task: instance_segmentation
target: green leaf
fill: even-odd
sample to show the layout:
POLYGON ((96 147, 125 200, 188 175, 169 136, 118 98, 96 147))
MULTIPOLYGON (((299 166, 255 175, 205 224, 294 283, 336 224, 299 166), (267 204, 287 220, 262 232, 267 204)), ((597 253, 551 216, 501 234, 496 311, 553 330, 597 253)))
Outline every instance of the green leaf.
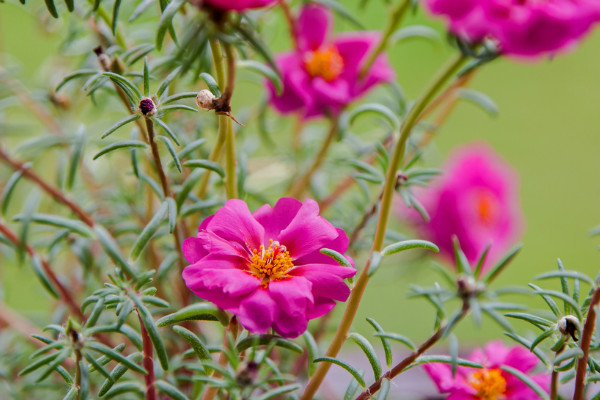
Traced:
POLYGON ((494 267, 492 267, 484 279, 484 284, 489 285, 503 270, 516 256, 521 249, 523 244, 518 244, 510 250, 494 267))
POLYGON ((548 394, 534 381, 526 374, 512 367, 504 365, 504 366, 499 367, 503 370, 509 373, 518 379, 525 384, 535 392, 541 399, 546 400, 548 399, 548 394))
POLYGON ((103 139, 107 137, 113 133, 120 128, 127 124, 135 121, 142 117, 140 116, 142 115, 135 113, 137 114, 132 114, 118 121, 101 134, 101 139, 103 139))
POLYGON ((74 400, 77 398, 78 392, 77 388, 74 385, 67 393, 63 398, 62 400, 74 400))
POLYGON ((122 394, 134 392, 140 395, 144 395, 144 387, 140 383, 132 381, 127 381, 129 382, 124 382, 114 385, 111 390, 104 394, 104 399, 109 399, 113 398, 117 396, 121 396, 122 394))
POLYGON ((114 4, 113 9, 112 21, 111 28, 113 35, 116 35, 117 25, 118 21, 118 17, 122 0, 115 0, 114 4))
MULTIPOLYGON (((540 293, 542 298, 547 304, 555 316, 559 318, 563 316, 562 315, 557 305, 552 298, 544 294, 540 293)), ((535 285, 530 283, 531 284, 527 285, 536 291, 541 291, 543 290, 539 287, 535 285)))
POLYGON ((441 37, 438 31, 430 27, 421 25, 411 25, 399 29, 394 32, 390 38, 390 43, 399 43, 410 40, 415 39, 424 39, 434 43, 435 44, 441 44, 441 37))
POLYGON ((259 53, 276 73, 280 76, 279 70, 272 56, 271 52, 259 36, 255 34, 253 30, 248 29, 242 25, 237 25, 237 30, 245 41, 259 53))
POLYGON ((543 327, 550 327, 555 324, 551 321, 531 314, 515 312, 516 313, 509 313, 503 314, 507 317, 519 319, 526 321, 534 325, 539 328, 543 329, 543 327))
POLYGON ((161 50, 167 30, 171 27, 173 18, 179 10, 186 2, 185 0, 172 0, 163 11, 161 17, 159 21, 158 26, 156 33, 156 46, 158 50, 161 50))
POLYGON ((181 144, 179 140, 175 134, 165 122, 155 117, 151 117, 150 119, 155 123, 161 127, 177 145, 180 146, 181 144))
POLYGON ((450 356, 434 356, 436 355, 428 356, 424 355, 419 357, 416 361, 407 368, 408 369, 418 365, 426 364, 431 363, 442 363, 451 364, 455 363, 459 366, 482 369, 484 367, 479 363, 470 360, 459 358, 454 359, 450 356))
POLYGON ((187 111, 198 112, 198 109, 196 108, 185 105, 177 104, 172 104, 174 105, 170 105, 162 106, 161 104, 160 111, 162 113, 164 113, 172 111, 183 110, 187 111))
MULTIPOLYGON (((106 379, 103 383, 99 390, 98 395, 100 397, 104 396, 113 386, 125 373, 129 369, 127 365, 120 363, 111 371, 110 375, 111 379, 106 379)), ((134 363, 138 363, 142 360, 143 356, 141 353, 133 353, 126 358, 134 363)))
POLYGON ((67 8, 69 12, 73 12, 74 10, 74 0, 65 0, 65 3, 67 8))
POLYGON ((166 201, 168 205, 168 215, 169 233, 173 233, 176 227, 178 210, 174 199, 170 197, 169 196, 166 200, 166 201))
POLYGON ((284 394, 292 392, 301 388, 301 384, 291 384, 289 385, 281 386, 271 390, 265 393, 255 400, 266 400, 277 399, 284 394))
POLYGON ((394 131, 398 131, 400 128, 400 122, 398 118, 394 112, 390 109, 382 104, 376 103, 367 103, 369 104, 364 104, 357 107, 349 113, 349 123, 351 124, 360 116, 367 113, 373 113, 381 117, 386 120, 394 131))
POLYGON ((42 381, 47 378, 50 374, 59 368, 61 363, 69 357, 71 353, 71 348, 65 348, 59 352, 57 357, 49 364, 46 370, 37 378, 35 382, 38 383, 42 381))
MULTIPOLYGON (((583 273, 576 271, 563 270, 559 271, 544 273, 536 276, 534 279, 539 280, 554 278, 570 278, 584 281, 592 286, 594 285, 594 281, 590 277, 583 273)), ((564 293, 568 295, 568 293, 564 293)), ((562 281, 561 284, 562 287, 562 281)))
POLYGON ((381 252, 383 256, 391 255, 406 250, 420 248, 430 250, 435 252, 439 252, 439 248, 434 244, 428 241, 422 240, 406 240, 385 247, 381 252))
POLYGON ((361 335, 357 333, 349 333, 348 338, 355 342, 363 351, 367 357, 372 368, 374 375, 375 380, 377 380, 381 377, 382 369, 378 358, 372 345, 366 338, 361 335))
MULTIPOLYGON (((384 350, 386 361, 386 365, 391 368, 393 361, 393 355, 391 347, 386 337, 382 336, 378 336, 382 342, 382 346, 384 350)), ((367 322, 376 330, 375 336, 377 333, 382 334, 386 333, 381 326, 372 318, 366 318, 367 322)))
POLYGON ((91 341, 87 341, 85 345, 88 348, 104 355, 115 361, 128 367, 128 368, 145 375, 147 374, 147 371, 135 363, 133 360, 126 357, 114 350, 107 346, 100 343, 91 341))
POLYGON ((158 320, 156 324, 159 327, 163 327, 185 321, 205 320, 214 321, 219 321, 226 327, 229 323, 229 319, 223 312, 210 303, 205 302, 203 303, 197 303, 186 307, 176 312, 163 317, 158 320))
POLYGON ((578 347, 574 347, 566 350, 557 355, 555 359, 554 360, 554 365, 557 366, 561 364, 562 362, 571 358, 577 359, 578 358, 582 356, 583 356, 583 351, 578 347))
POLYGON ((204 72, 200 74, 199 73, 199 78, 203 80, 206 84, 211 93, 217 97, 221 97, 221 92, 217 82, 212 75, 209 74, 205 72, 204 72))
POLYGON ((174 326, 172 329, 179 335, 188 342, 200 360, 212 360, 209 350, 195 334, 187 329, 179 326, 174 326))
POLYGON ((132 103, 136 105, 142 97, 142 95, 138 88, 134 85, 128 80, 124 77, 118 74, 111 72, 102 72, 102 75, 108 77, 115 83, 124 90, 132 102, 132 103))
POLYGON ((374 336, 387 339, 393 340, 401 343, 405 345, 412 350, 415 350, 416 348, 415 344, 407 337, 403 335, 395 333, 383 332, 378 332, 373 334, 374 336))
POLYGON ((389 380, 384 378, 381 382, 380 388, 375 399, 376 400, 386 400, 389 392, 390 386, 390 382, 389 380))
POLYGON ((213 161, 202 159, 195 159, 189 160, 184 162, 183 165, 190 168, 200 168, 207 169, 216 173, 220 176, 224 178, 225 176, 225 171, 219 163, 213 161))
POLYGON ((54 0, 44 0, 48 11, 53 17, 58 19, 59 17, 56 7, 54 3, 54 0))
MULTIPOLYGON (((71 232, 76 233, 84 237, 90 237, 90 231, 87 225, 80 221, 71 219, 49 214, 36 213, 29 216, 31 221, 39 224, 48 225, 69 230, 71 232)), ((26 217, 20 214, 13 217, 13 221, 24 221, 26 217)))
POLYGON ((73 148, 72 153, 70 159, 66 182, 65 183, 67 190, 72 190, 75 180, 77 169, 81 162, 81 158, 83 150, 85 143, 85 131, 83 125, 77 131, 75 139, 73 143, 73 148))
POLYGON ((43 287, 47 290, 49 294, 55 298, 60 298, 59 294, 56 291, 53 286, 42 265, 42 261, 40 259, 38 255, 34 255, 31 259, 31 263, 33 267, 35 275, 36 275, 42 284, 43 287))
POLYGON ((155 138, 161 140, 166 146, 176 167, 180 173, 182 172, 182 168, 174 147, 170 139, 164 136, 160 135, 159 135, 155 138))
POLYGON ((326 248, 320 249, 320 253, 324 254, 332 258, 342 266, 350 268, 355 269, 355 268, 347 258, 342 254, 334 250, 326 248))
MULTIPOLYGON (((178 100, 189 98, 196 98, 196 97, 198 93, 196 92, 180 92, 182 93, 177 93, 169 96, 162 100, 161 105, 162 105, 161 110, 164 110, 164 105, 178 100)), ((198 140, 202 140, 204 139, 200 139, 198 140)))
POLYGON ((106 229, 100 225, 95 225, 93 229, 104 250, 115 263, 116 265, 120 267, 131 276, 135 278, 137 274, 131 267, 124 258, 121 254, 120 250, 117 244, 114 239, 106 229))
POLYGON ((155 3, 155 0, 145 0, 140 2, 132 13, 128 20, 130 23, 134 21, 135 20, 147 10, 151 5, 155 3))
POLYGON ((142 302, 135 294, 131 293, 130 296, 134 302, 137 308, 138 314, 151 340, 162 368, 163 370, 167 371, 169 367, 167 351, 161 338, 151 314, 142 302))
POLYGON ((377 251, 373 251, 371 255, 371 257, 368 264, 369 265, 368 274, 369 277, 373 276, 381 264, 383 257, 381 253, 377 251))
POLYGON ((333 0, 316 0, 320 3, 323 4, 338 14, 341 18, 346 20, 359 29, 362 30, 366 29, 359 19, 355 17, 352 13, 343 6, 341 2, 333 0))
POLYGON ((337 365, 341 367, 351 374, 354 378, 359 384, 363 389, 366 385, 364 380, 360 373, 349 364, 345 362, 335 358, 329 357, 321 357, 313 360, 314 363, 321 362, 328 362, 337 365))
POLYGON ((453 235, 452 238, 454 252, 455 260, 457 267, 459 273, 463 273, 469 276, 473 276, 473 271, 472 273, 471 267, 466 256, 462 250, 457 236, 453 235))
POLYGON ((112 379, 112 378, 109 373, 104 367, 101 363, 100 363, 91 355, 87 352, 84 351, 83 354, 84 358, 88 361, 95 371, 99 371, 106 379, 112 379))
POLYGON ((302 336, 303 336, 307 347, 308 375, 311 378, 317 368, 313 362, 313 361, 317 356, 319 354, 319 350, 316 342, 314 338, 307 329, 302 336))
POLYGON ((165 394, 174 400, 189 400, 187 396, 186 396, 180 391, 175 387, 168 383, 162 380, 156 380, 155 385, 159 391, 165 394))
POLYGON ((148 146, 143 142, 136 140, 128 140, 126 141, 122 141, 111 144, 102 148, 99 152, 94 155, 93 160, 95 160, 104 155, 115 150, 123 148, 147 148, 148 146))
POLYGON ((20 180, 23 174, 23 170, 27 169, 31 167, 31 163, 25 163, 22 168, 13 173, 7 181, 3 189, 2 194, 0 198, 0 209, 1 215, 6 216, 11 197, 17 184, 20 180))
MULTIPOLYGON (((579 320, 583 320, 581 312, 580 312, 578 304, 569 296, 563 293, 558 291, 548 290, 542 290, 538 288, 535 293, 537 294, 554 297, 563 300, 564 303, 570 305, 573 309, 576 315, 579 320)), ((531 284, 528 286, 533 287, 531 284)))
POLYGON ((283 89, 283 85, 280 77, 277 72, 270 68, 266 65, 260 62, 253 60, 239 60, 236 64, 238 68, 250 70, 259 74, 268 79, 272 83, 276 90, 278 95, 280 95, 283 89))
POLYGON ((147 57, 144 57, 143 77, 144 85, 143 87, 144 91, 144 96, 147 97, 149 96, 150 86, 150 77, 147 60, 147 57))
POLYGON ((169 75, 163 80, 156 93, 156 98, 160 98, 162 95, 167 89, 172 82, 177 76, 181 70, 181 66, 179 66, 169 73, 169 75))
POLYGON ((246 338, 239 341, 236 345, 236 349, 238 352, 242 352, 247 349, 252 347, 259 346, 272 345, 290 350, 299 354, 303 354, 303 350, 300 346, 293 342, 276 335, 264 334, 262 335, 251 335, 246 338))
POLYGON ((548 329, 536 337, 531 343, 529 347, 530 351, 533 351, 537 346, 538 345, 546 339, 550 337, 554 333, 554 329, 548 329))
POLYGON ((61 353, 60 352, 56 352, 41 358, 25 367, 25 368, 18 373, 18 376, 22 376, 30 373, 34 371, 43 366, 47 365, 57 358, 61 353))
POLYGON ((468 101, 478 106, 488 113, 492 116, 498 115, 499 111, 498 107, 494 101, 490 97, 483 93, 472 89, 465 88, 461 88, 458 93, 458 97, 468 101))

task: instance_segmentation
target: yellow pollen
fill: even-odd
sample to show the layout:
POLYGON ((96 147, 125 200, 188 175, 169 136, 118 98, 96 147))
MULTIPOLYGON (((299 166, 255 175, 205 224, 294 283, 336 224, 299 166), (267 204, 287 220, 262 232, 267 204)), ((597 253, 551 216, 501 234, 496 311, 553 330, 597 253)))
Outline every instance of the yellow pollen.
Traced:
POLYGON ((266 250, 262 244, 258 249, 254 249, 248 267, 251 274, 261 279, 262 286, 266 288, 271 280, 281 280, 289 277, 288 273, 294 266, 291 257, 286 247, 271 239, 269 239, 270 245, 266 250))
POLYGON ((498 200, 495 194, 488 190, 481 190, 476 194, 475 203, 476 210, 480 220, 483 224, 489 226, 494 224, 499 215, 499 208, 500 208, 498 200))
POLYGON ((311 77, 319 76, 328 81, 334 80, 340 76, 344 68, 344 60, 336 48, 332 46, 324 48, 320 48, 307 54, 305 58, 305 66, 306 70, 311 77))
POLYGON ((473 373, 471 377, 470 384, 477 391, 476 395, 479 400, 500 400, 505 398, 504 396, 506 392, 506 381, 499 369, 484 369, 484 370, 473 373))

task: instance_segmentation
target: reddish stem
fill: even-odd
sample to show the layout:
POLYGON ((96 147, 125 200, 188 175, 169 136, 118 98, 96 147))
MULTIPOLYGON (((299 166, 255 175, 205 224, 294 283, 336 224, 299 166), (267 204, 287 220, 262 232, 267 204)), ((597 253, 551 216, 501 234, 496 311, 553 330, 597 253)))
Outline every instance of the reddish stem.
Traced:
POLYGON ((589 356, 589 352, 593 334, 595 329, 596 313, 595 307, 600 303, 600 287, 597 287, 594 291, 591 299, 580 343, 580 347, 583 352, 583 356, 578 359, 575 382, 575 389, 573 397, 573 400, 582 400, 584 395, 585 387, 585 380, 587 372, 587 364, 589 356))
POLYGON ((157 395, 155 385, 155 380, 153 356, 154 349, 149 335, 145 327, 139 314, 139 310, 136 310, 137 312, 141 330, 141 334, 143 342, 143 366, 147 373, 144 377, 146 385, 146 400, 157 400, 157 395))

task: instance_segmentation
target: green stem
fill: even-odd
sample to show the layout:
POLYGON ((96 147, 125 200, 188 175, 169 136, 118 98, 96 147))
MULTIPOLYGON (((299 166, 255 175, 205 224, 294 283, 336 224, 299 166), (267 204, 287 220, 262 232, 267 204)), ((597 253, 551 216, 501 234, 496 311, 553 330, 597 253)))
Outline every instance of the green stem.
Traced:
POLYGON ((222 115, 220 117, 220 124, 225 125, 226 123, 226 138, 225 142, 226 148, 226 189, 227 197, 231 199, 234 198, 238 198, 236 166, 235 139, 232 119, 226 116, 222 115))
POLYGON ((338 132, 339 123, 339 119, 337 116, 331 118, 331 125, 328 134, 312 164, 309 170, 293 183, 289 190, 289 197, 300 198, 306 190, 314 173, 317 171, 322 164, 328 152, 329 148, 333 142, 338 132))
POLYGON ((215 68, 215 72, 217 83, 220 89, 223 90, 225 83, 224 60, 221 47, 219 41, 215 39, 212 39, 209 41, 212 55, 215 68))
POLYGON ((360 76, 361 79, 365 77, 369 69, 381 53, 387 49, 391 37, 396 30, 410 6, 411 0, 403 0, 393 10, 382 38, 377 47, 373 52, 362 70, 360 76))
MULTIPOLYGON (((438 73, 426 88, 421 96, 410 110, 404 121, 400 130, 400 137, 395 147, 394 152, 389 164, 382 199, 376 233, 371 250, 371 254, 382 249, 389 216, 393 200, 393 195, 397 178, 397 170, 403 157, 409 136, 420 115, 428 104, 443 85, 453 76, 466 60, 465 55, 459 54, 451 59, 438 73)), ((327 357, 335 357, 338 353, 342 346, 356 314, 363 294, 366 288, 369 279, 368 272, 371 258, 370 256, 367 262, 356 282, 348 300, 344 314, 333 339, 326 353, 327 357)), ((315 394, 326 375, 331 365, 330 363, 321 363, 308 383, 301 400, 312 400, 315 394)))

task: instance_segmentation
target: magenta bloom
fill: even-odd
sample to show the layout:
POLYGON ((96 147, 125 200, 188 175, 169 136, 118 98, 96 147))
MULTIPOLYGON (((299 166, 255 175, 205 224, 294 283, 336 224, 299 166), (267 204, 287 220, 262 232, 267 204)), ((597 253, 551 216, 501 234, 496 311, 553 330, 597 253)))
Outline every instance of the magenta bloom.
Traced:
POLYGON ((527 350, 520 347, 507 348, 500 341, 488 343, 484 350, 476 349, 467 359, 484 365, 484 369, 480 369, 458 366, 454 378, 452 375, 451 366, 447 364, 436 363, 426 364, 424 368, 434 382, 441 393, 449 393, 447 400, 539 400, 539 396, 529 387, 511 374, 500 369, 501 366, 508 366, 525 373, 544 389, 548 390, 550 382, 550 377, 547 373, 533 374, 533 371, 538 364, 537 357, 527 350))
POLYGON ((280 2, 280 0, 191 0, 191 2, 197 5, 207 4, 226 11, 242 11, 250 9, 255 9, 265 7, 276 4, 280 2))
POLYGON ((330 33, 333 17, 330 11, 323 6, 312 3, 303 7, 299 17, 296 22, 296 41, 298 46, 297 50, 281 53, 276 56, 276 62, 281 72, 283 81, 283 92, 278 96, 273 84, 267 83, 271 94, 270 103, 281 113, 301 112, 305 118, 339 113, 342 109, 375 85, 379 83, 393 81, 395 74, 385 55, 379 55, 363 78, 359 76, 370 55, 380 40, 378 33, 366 32, 343 34, 331 38, 330 33))
POLYGON ((271 328, 283 337, 296 337, 306 330, 308 320, 324 315, 335 306, 335 301, 346 301, 350 291, 344 279, 353 276, 356 271, 351 268, 339 266, 333 259, 320 253, 321 248, 328 248, 344 254, 348 245, 348 238, 343 230, 336 228, 320 216, 317 203, 309 199, 302 203, 294 198, 281 198, 273 208, 266 204, 251 214, 245 202, 238 200, 230 200, 215 214, 205 219, 200 226, 197 236, 185 240, 183 244, 184 255, 191 265, 184 269, 183 276, 187 286, 197 295, 236 315, 243 326, 250 331, 264 334, 271 328))
POLYGON ((452 238, 455 234, 467 258, 473 264, 478 260, 487 246, 491 245, 483 270, 493 265, 514 244, 521 230, 522 219, 517 196, 517 175, 489 146, 482 144, 464 146, 453 153, 443 168, 443 175, 432 183, 431 187, 425 189, 421 199, 431 218, 428 223, 418 219, 417 226, 423 235, 440 247, 440 254, 453 261, 453 245, 452 238))
POLYGON ((426 0, 433 14, 446 16, 452 32, 468 40, 477 41, 487 36, 498 40, 502 53, 528 57, 551 53, 570 48, 600 20, 600 3, 596 0, 555 0, 551 1, 539 0, 426 0))

